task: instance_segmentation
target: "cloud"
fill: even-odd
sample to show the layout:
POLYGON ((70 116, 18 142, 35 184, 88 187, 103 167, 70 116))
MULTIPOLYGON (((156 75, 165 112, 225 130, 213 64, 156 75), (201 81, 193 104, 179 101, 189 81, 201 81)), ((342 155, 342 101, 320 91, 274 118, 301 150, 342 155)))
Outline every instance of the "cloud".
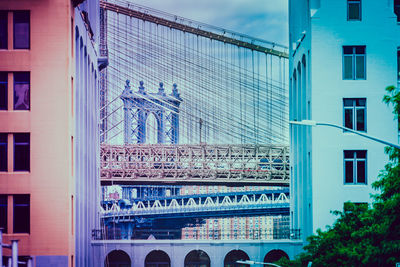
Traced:
POLYGON ((188 0, 134 0, 134 3, 183 17, 193 20, 234 31, 255 37, 282 44, 287 46, 288 40, 288 0, 204 0, 200 1, 188 0))

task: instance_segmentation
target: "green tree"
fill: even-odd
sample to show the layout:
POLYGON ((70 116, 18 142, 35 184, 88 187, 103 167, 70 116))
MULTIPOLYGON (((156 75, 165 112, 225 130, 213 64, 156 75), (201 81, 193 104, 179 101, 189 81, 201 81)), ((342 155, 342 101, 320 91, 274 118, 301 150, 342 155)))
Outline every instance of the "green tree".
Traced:
MULTIPOLYGON (((353 203, 345 203, 343 211, 336 211, 333 213, 339 216, 336 222, 325 231, 318 230, 316 234, 308 237, 308 243, 304 248, 304 252, 292 261, 282 259, 278 262, 282 266, 306 266, 309 261, 313 262, 312 266, 395 266, 396 261, 400 263, 400 150, 392 147, 386 147, 385 150, 389 157, 389 162, 381 172, 377 181, 371 185, 378 193, 372 196, 374 202, 370 208, 368 205, 357 205, 353 203)), ((386 87, 387 94, 383 97, 383 102, 394 107, 394 113, 396 118, 400 118, 400 93, 399 89, 393 86, 386 87)))

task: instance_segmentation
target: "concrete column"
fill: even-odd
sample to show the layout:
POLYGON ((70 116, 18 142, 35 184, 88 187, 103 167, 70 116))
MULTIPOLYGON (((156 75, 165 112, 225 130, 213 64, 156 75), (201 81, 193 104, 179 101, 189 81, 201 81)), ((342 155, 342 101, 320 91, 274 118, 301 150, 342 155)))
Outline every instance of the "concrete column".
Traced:
POLYGON ((14 267, 18 267, 18 240, 11 240, 12 242, 12 266, 14 267))

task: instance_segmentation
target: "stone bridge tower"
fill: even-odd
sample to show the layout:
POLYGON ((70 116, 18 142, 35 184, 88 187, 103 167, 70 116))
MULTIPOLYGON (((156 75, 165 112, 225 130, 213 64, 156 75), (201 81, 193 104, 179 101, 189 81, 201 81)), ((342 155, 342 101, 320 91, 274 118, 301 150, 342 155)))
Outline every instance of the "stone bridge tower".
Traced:
POLYGON ((176 84, 173 85, 172 93, 167 96, 164 90, 163 83, 161 83, 157 93, 150 93, 146 92, 143 81, 140 81, 140 85, 137 92, 132 92, 129 79, 128 81, 127 79, 125 87, 120 98, 121 98, 124 104, 124 144, 141 144, 146 143, 146 122, 150 114, 153 114, 157 123, 157 143, 164 143, 177 144, 179 141, 179 108, 182 101, 176 84))

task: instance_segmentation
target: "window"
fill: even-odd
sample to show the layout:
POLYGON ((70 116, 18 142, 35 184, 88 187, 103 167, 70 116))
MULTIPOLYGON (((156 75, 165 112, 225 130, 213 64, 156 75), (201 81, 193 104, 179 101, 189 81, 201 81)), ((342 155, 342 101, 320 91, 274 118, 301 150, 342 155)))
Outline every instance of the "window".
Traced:
POLYGON ((14 75, 14 110, 29 110, 30 108, 30 73, 28 72, 15 72, 14 75))
POLYGON ((30 47, 30 15, 29 11, 14 11, 14 28, 13 26, 14 32, 14 49, 29 49, 30 47))
POLYGON ((347 0, 347 20, 351 21, 352 20, 356 20, 360 21, 361 19, 361 0, 347 0))
POLYGON ((28 133, 15 133, 14 136, 14 171, 30 171, 30 137, 28 133))
POLYGON ((7 95, 8 87, 8 76, 7 72, 0 72, 0 110, 7 110, 8 108, 8 93, 7 95))
POLYGON ((344 112, 344 127, 352 129, 358 131, 366 131, 366 99, 364 98, 344 98, 343 100, 344 112))
POLYGON ((14 195, 13 216, 14 216, 13 221, 13 227, 14 233, 30 233, 30 196, 28 195, 14 195))
POLYGON ((0 49, 7 49, 8 47, 8 12, 6 11, 0 11, 0 49))
POLYGON ((343 46, 343 79, 347 80, 366 79, 366 46, 343 46))
POLYGON ((0 228, 3 228, 3 233, 7 233, 7 222, 8 214, 7 210, 8 204, 8 196, 6 195, 0 195, 0 228))
POLYGON ((400 47, 398 47, 397 50, 397 80, 399 84, 400 81, 400 47))
POLYGON ((344 162, 345 184, 367 184, 366 173, 366 160, 367 150, 344 150, 344 162))
POLYGON ((400 0, 394 0, 394 13, 396 14, 397 18, 397 22, 400 22, 400 0))
POLYGON ((6 133, 0 133, 0 171, 7 171, 8 169, 7 151, 9 150, 7 148, 8 144, 8 134, 6 133))

